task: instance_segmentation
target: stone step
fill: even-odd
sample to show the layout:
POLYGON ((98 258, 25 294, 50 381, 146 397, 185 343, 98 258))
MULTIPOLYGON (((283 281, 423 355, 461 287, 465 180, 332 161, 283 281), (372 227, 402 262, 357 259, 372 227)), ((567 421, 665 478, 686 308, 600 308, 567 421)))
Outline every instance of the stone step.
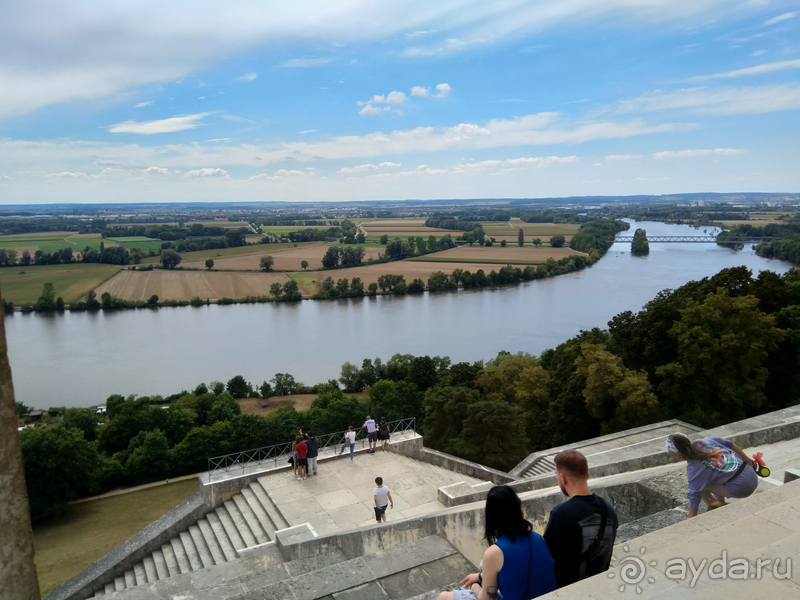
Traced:
POLYGON ((263 506, 251 488, 248 487, 241 490, 241 495, 255 516, 264 531, 268 541, 275 540, 274 534, 275 530, 273 525, 263 506))
POLYGON ((207 514, 205 518, 209 524, 225 558, 228 561, 233 560, 238 557, 238 555, 225 529, 216 512, 212 512, 207 514))
POLYGON ((111 583, 107 583, 104 588, 106 594, 109 594, 115 592, 116 590, 114 583, 113 582, 111 583))
POLYGON ((262 505, 273 524, 275 531, 289 527, 289 523, 283 516, 270 496, 260 479, 249 486, 262 505))
POLYGON ((246 546, 235 524, 231 518, 227 510, 224 506, 220 506, 215 509, 215 513, 224 529, 232 545, 237 552, 245 548, 246 546))
POLYGON ((125 582, 125 578, 123 577, 115 577, 114 584, 114 591, 122 591, 126 589, 125 582))
POLYGON ((180 537, 175 537, 170 540, 170 545, 180 574, 189 573, 192 569, 188 557, 180 537))
POLYGON ((133 569, 129 569, 124 572, 123 577, 125 588, 130 588, 136 586, 136 577, 133 569))
POLYGON ((171 542, 162 546, 161 549, 168 572, 168 576, 175 576, 181 574, 181 569, 175 555, 171 542))
POLYGON ((257 544, 262 544, 270 541, 264 529, 261 525, 258 518, 241 493, 235 495, 232 499, 256 540, 257 544))
POLYGON ((165 559, 162 550, 157 550, 153 552, 152 556, 157 575, 157 579, 161 580, 165 579, 170 576, 169 570, 165 559))
POLYGON ((207 545, 201 531, 197 525, 193 525, 189 527, 188 532, 191 537, 203 568, 213 566, 215 562, 207 545))
POLYGON ((190 570, 193 571, 203 568, 203 565, 198 552, 195 546, 191 534, 187 531, 179 533, 179 537, 185 551, 188 562, 190 566, 190 570))
POLYGON ((135 581, 135 585, 143 585, 147 583, 146 573, 144 568, 143 563, 138 563, 133 567, 135 581))
POLYGON ((202 535, 204 541, 213 560, 214 564, 218 564, 227 561, 222 550, 219 542, 209 522, 206 518, 198 520, 197 525, 202 535))
POLYGON ((94 593, 93 597, 97 598, 105 595, 105 590, 98 590, 94 593))
POLYGON ((156 571, 155 564, 153 557, 152 555, 144 557, 143 562, 144 569, 146 574, 146 578, 148 583, 152 583, 158 580, 159 578, 156 571))
POLYGON ((223 502, 223 506, 227 511, 231 519, 240 535, 245 547, 249 547, 257 545, 258 543, 241 513, 235 503, 231 500, 223 502))

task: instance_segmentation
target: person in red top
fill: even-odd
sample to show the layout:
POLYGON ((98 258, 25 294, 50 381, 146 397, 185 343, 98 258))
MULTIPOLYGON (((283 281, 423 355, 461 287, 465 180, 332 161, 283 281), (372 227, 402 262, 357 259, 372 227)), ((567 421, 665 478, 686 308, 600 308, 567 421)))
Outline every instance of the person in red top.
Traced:
POLYGON ((308 447, 302 436, 296 436, 296 446, 295 450, 298 456, 298 473, 297 480, 305 480, 307 475, 307 457, 308 447))

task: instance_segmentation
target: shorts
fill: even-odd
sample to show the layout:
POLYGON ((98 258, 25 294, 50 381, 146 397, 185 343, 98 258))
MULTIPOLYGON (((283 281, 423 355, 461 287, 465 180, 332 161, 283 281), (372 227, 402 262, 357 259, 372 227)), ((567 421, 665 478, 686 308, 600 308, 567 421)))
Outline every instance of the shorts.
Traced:
POLYGON ((377 439, 377 431, 373 431, 368 433, 368 441, 371 442, 375 442, 377 439))
POLYGON ((306 467, 308 463, 306 458, 305 458, 300 459, 299 457, 298 462, 298 467, 306 467))
MULTIPOLYGON (((453 591, 453 600, 477 600, 474 592, 470 589, 459 588, 453 591)), ((497 598, 498 600, 502 600, 502 595, 498 589, 497 598)))
POLYGON ((376 519, 379 523, 380 522, 382 517, 385 513, 388 506, 388 504, 381 507, 374 507, 374 508, 376 519))
POLYGON ((296 451, 292 453, 292 458, 296 460, 298 459, 298 454, 296 451))

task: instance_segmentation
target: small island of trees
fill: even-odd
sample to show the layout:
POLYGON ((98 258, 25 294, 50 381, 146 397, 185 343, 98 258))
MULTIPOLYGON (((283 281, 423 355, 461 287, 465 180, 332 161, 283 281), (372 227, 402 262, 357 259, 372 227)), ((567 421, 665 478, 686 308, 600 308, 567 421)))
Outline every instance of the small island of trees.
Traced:
POLYGON ((649 243, 646 236, 646 230, 639 228, 634 233, 631 249, 631 253, 634 255, 649 255, 649 243))

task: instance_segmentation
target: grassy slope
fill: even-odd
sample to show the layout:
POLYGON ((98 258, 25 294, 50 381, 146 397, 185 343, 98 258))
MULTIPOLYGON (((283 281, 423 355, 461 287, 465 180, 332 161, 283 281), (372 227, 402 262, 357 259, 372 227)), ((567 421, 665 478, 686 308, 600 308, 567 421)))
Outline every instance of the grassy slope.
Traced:
POLYGON ((16 305, 36 302, 40 295, 45 282, 53 283, 57 297, 61 296, 66 303, 75 301, 117 273, 121 267, 113 265, 73 263, 65 265, 51 265, 22 267, 18 266, 0 269, 0 288, 3 298, 12 301, 16 305))
POLYGON ((34 527, 35 558, 42 595, 46 594, 76 575, 117 546, 176 506, 197 491, 198 482, 195 478, 111 497, 75 504, 71 515, 62 518, 45 520, 34 527))

